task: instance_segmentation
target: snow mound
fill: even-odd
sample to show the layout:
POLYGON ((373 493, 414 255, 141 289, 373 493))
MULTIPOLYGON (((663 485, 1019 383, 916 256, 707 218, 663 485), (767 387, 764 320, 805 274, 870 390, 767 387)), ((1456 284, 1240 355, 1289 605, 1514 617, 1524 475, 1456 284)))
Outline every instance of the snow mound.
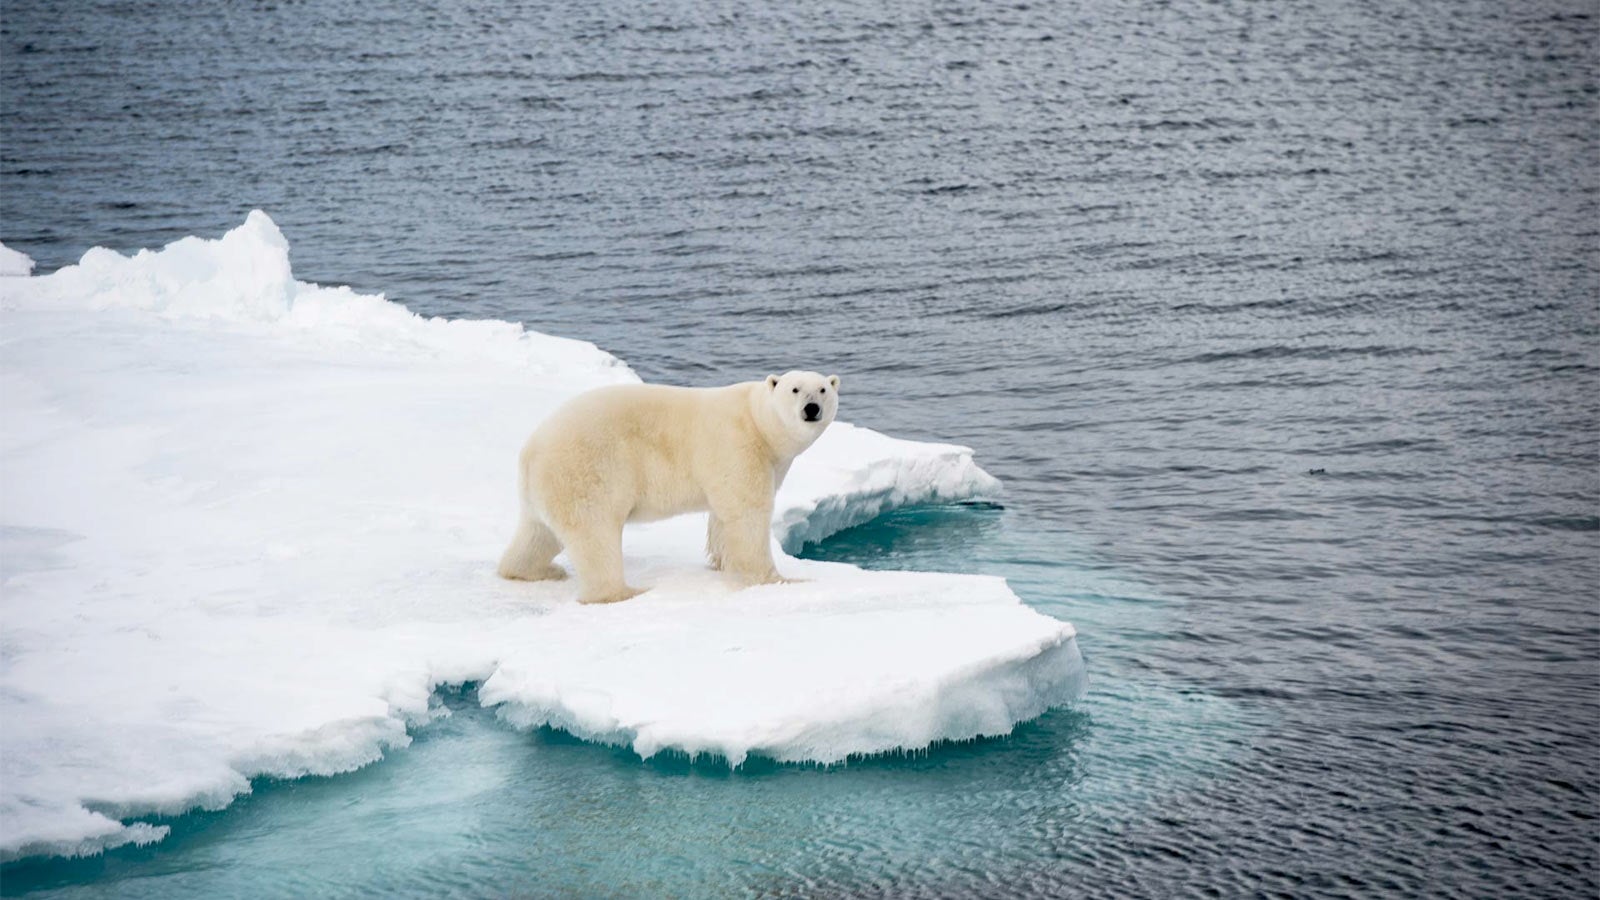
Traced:
MULTIPOLYGON (((283 236, 264 213, 218 240, 187 239, 129 257, 98 249, 51 276, 0 279, 0 724, 0 861, 38 854, 79 854, 162 839, 166 830, 136 817, 226 806, 258 776, 330 775, 375 762, 433 715, 433 691, 442 684, 481 681, 480 698, 517 726, 549 724, 650 754, 664 750, 817 761, 997 733, 1081 694, 1084 677, 1071 626, 1028 609, 996 578, 881 572, 779 556, 780 571, 808 582, 737 590, 703 564, 704 515, 630 528, 626 545, 630 582, 651 591, 615 607, 578 607, 573 583, 520 584, 495 578, 494 564, 515 523, 514 463, 520 443, 544 415, 575 393, 636 376, 593 345, 527 332, 516 324, 425 319, 379 297, 294 281, 283 236)), ((774 538, 790 549, 899 505, 992 496, 998 486, 961 447, 905 442, 837 422, 793 467, 777 503, 774 538)))
POLYGON ((34 260, 24 253, 11 249, 0 243, 0 277, 11 276, 26 276, 30 275, 35 265, 34 260))
POLYGON ((302 343, 382 355, 445 358, 461 363, 474 361, 531 368, 545 374, 567 375, 575 370, 611 370, 611 381, 638 381, 625 364, 589 343, 527 331, 519 324, 491 320, 425 319, 379 295, 361 295, 345 287, 328 288, 293 279, 288 243, 271 218, 258 209, 250 213, 244 224, 215 240, 188 236, 157 251, 141 250, 130 258, 100 246, 87 251, 79 263, 46 276, 8 285, 0 300, 10 308, 43 309, 143 310, 171 320, 214 320, 242 330, 272 331, 293 336, 302 343))

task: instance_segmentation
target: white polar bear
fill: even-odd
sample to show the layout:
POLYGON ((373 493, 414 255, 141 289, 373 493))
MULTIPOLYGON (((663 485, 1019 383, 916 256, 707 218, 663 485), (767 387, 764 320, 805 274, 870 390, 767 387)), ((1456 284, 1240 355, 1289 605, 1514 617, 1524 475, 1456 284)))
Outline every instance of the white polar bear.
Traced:
POLYGON ((792 370, 760 381, 708 389, 645 385, 612 386, 591 391, 566 402, 537 429, 522 450, 519 463, 520 525, 498 566, 501 577, 528 580, 560 579, 566 574, 551 561, 565 546, 580 582, 580 603, 619 602, 641 593, 625 584, 621 546, 623 523, 656 520, 694 511, 710 511, 706 548, 713 568, 730 572, 747 584, 780 582, 770 551, 770 529, 775 493, 794 459, 815 441, 836 417, 839 377, 792 370))

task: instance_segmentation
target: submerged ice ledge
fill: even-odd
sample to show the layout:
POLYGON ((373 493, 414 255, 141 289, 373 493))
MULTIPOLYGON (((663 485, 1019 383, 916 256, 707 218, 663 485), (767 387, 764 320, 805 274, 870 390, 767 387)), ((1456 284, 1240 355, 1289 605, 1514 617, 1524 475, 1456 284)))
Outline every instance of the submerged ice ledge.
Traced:
MULTIPOLYGON (((425 319, 379 297, 295 281, 279 229, 259 211, 218 241, 191 238, 128 258, 100 249, 51 276, 0 278, 5 353, 0 354, 0 624, 0 861, 41 854, 77 854, 164 837, 165 828, 128 819, 226 806, 258 776, 334 775, 374 762, 429 719, 437 686, 477 680, 480 700, 520 727, 548 724, 649 755, 665 750, 831 763, 856 755, 999 733, 1081 694, 1084 674, 1071 626, 1026 608, 997 577, 881 572, 778 555, 780 571, 806 582, 737 590, 703 565, 703 515, 628 529, 629 580, 650 592, 615 607, 578 607, 571 583, 522 584, 497 580, 492 566, 514 520, 513 463, 519 443, 543 416, 573 393, 636 376, 594 345, 529 332, 512 323, 425 319)), ((1000 487, 961 446, 908 442, 838 422, 794 466, 778 498, 773 539, 790 551, 898 506, 994 497, 1000 487)))

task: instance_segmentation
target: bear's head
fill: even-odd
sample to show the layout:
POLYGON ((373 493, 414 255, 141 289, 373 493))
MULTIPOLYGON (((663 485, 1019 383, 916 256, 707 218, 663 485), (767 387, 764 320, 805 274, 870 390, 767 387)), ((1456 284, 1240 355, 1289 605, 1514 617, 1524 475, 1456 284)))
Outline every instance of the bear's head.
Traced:
POLYGON ((837 375, 825 376, 811 371, 791 371, 781 375, 768 375, 765 384, 769 410, 773 413, 778 425, 795 440, 809 446, 834 419, 837 411, 840 380, 837 375))

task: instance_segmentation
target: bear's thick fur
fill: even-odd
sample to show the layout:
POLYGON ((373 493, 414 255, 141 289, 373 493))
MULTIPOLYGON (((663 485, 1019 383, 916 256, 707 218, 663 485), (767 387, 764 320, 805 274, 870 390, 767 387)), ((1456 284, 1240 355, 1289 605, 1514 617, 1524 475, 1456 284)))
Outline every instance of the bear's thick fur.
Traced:
POLYGON ((769 548, 774 496, 795 457, 811 445, 836 416, 839 378, 805 371, 792 371, 760 381, 708 389, 637 385, 601 388, 573 398, 542 423, 523 448, 519 463, 520 524, 498 567, 502 577, 529 580, 560 579, 566 573, 551 562, 564 546, 577 573, 581 603, 616 602, 641 593, 625 584, 621 546, 622 525, 698 511, 710 512, 706 549, 712 565, 749 584, 780 582, 769 548))

